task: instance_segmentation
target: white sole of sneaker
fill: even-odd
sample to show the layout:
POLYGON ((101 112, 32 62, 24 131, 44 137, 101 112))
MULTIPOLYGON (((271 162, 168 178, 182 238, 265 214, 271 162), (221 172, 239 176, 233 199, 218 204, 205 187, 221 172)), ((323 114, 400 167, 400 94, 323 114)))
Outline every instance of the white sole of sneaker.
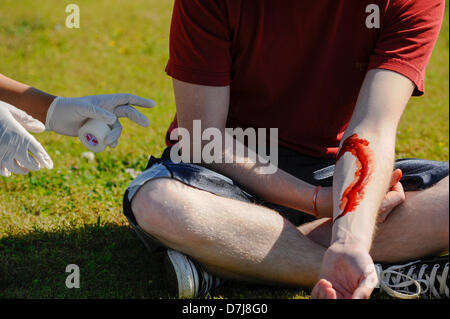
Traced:
POLYGON ((196 269, 193 263, 189 260, 187 256, 174 250, 168 249, 167 254, 169 259, 172 264, 175 274, 177 278, 178 286, 178 294, 179 298, 195 298, 198 290, 199 284, 198 274, 196 269))

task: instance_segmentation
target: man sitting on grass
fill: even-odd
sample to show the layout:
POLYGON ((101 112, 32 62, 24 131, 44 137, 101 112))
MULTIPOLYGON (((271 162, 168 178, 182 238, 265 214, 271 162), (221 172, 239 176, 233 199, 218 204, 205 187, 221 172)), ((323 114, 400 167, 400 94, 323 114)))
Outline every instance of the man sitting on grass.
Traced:
MULTIPOLYGON (((312 288, 312 298, 368 298, 378 282, 393 295, 406 297, 414 291, 448 298, 448 257, 437 257, 448 248, 448 163, 414 159, 394 160, 396 129, 410 96, 424 94, 424 74, 441 26, 445 3, 441 0, 317 1, 176 0, 172 19, 169 62, 166 71, 173 78, 177 115, 170 131, 179 126, 195 136, 194 120, 201 120, 202 129, 215 128, 225 137, 227 128, 279 129, 278 170, 268 175, 263 161, 240 161, 225 147, 220 161, 196 163, 176 163, 168 148, 159 159, 151 158, 147 170, 132 182, 124 197, 124 212, 149 250, 166 252, 176 290, 180 297, 200 296, 221 282, 221 278, 288 286, 312 288), (402 292, 389 290, 389 285, 409 282, 413 284, 402 292), (404 276, 390 275, 394 270, 404 276)), ((191 148, 182 148, 182 154, 190 153, 194 158, 200 148, 192 139, 191 148)))

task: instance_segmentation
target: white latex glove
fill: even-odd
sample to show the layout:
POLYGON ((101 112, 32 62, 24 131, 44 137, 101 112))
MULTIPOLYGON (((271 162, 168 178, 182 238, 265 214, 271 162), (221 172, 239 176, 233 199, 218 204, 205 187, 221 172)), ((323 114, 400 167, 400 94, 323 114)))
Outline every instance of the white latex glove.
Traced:
POLYGON ((41 122, 35 119, 24 112, 7 103, 0 101, 0 175, 5 176, 9 176, 13 173, 20 174, 26 174, 29 170, 36 171, 43 167, 51 169, 53 167, 53 163, 49 156, 39 142, 30 134, 26 130, 36 133, 43 132, 46 128, 41 122))
POLYGON ((122 127, 117 118, 126 117, 137 124, 146 127, 149 125, 148 119, 136 109, 130 106, 130 104, 147 108, 151 108, 155 106, 155 101, 130 94, 109 94, 107 95, 98 95, 75 98, 71 98, 57 97, 51 104, 46 117, 46 129, 67 136, 78 136, 79 129, 90 119, 98 119, 109 125, 112 129, 111 133, 105 138, 105 144, 111 147, 115 147, 122 132, 122 127))

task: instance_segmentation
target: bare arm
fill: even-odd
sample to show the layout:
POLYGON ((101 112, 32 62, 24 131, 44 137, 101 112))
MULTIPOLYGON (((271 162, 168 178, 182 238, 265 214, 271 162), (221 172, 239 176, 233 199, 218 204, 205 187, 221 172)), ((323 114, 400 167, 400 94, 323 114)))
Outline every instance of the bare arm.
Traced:
POLYGON ((0 100, 11 104, 24 111, 28 114, 44 123, 45 123, 47 112, 50 105, 56 97, 52 95, 48 94, 30 86, 11 79, 1 74, 0 75, 0 100))
POLYGON ((342 140, 333 182, 334 219, 333 236, 332 242, 360 242, 369 250, 374 232, 376 216, 381 203, 388 189, 390 180, 392 175, 395 151, 396 130, 402 113, 414 88, 412 81, 397 73, 386 70, 370 70, 367 75, 362 87, 356 107, 350 123, 342 140))
MULTIPOLYGON (((279 169, 273 174, 261 174, 262 165, 258 163, 244 163, 240 161, 228 164, 224 160, 220 163, 213 163, 204 165, 233 179, 264 200, 289 207, 312 214, 312 199, 314 191, 314 186, 304 182, 279 169)), ((178 125, 188 130, 192 134, 194 120, 201 120, 202 129, 213 127, 219 129, 225 137, 225 129, 229 106, 229 87, 213 87, 190 84, 173 79, 174 92, 176 100, 178 125)), ((325 189, 320 192, 317 201, 318 210, 323 215, 331 216, 332 212, 331 189, 325 189)), ((231 155, 225 150, 222 159, 231 155)))
POLYGON ((370 70, 366 76, 350 123, 342 140, 333 182, 334 221, 331 245, 326 252, 322 263, 320 278, 312 293, 313 298, 368 298, 377 282, 377 275, 369 252, 375 230, 376 219, 381 202, 388 188, 393 169, 396 131, 401 115, 413 91, 414 85, 409 79, 395 72, 384 70, 370 70))

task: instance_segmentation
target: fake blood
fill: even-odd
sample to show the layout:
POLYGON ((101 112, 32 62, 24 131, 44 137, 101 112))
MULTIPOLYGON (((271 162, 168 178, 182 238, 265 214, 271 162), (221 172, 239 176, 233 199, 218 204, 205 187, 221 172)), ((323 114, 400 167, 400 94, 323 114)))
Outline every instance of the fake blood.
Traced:
POLYGON ((374 167, 374 155, 372 151, 369 147, 369 142, 364 139, 360 139, 357 134, 353 134, 345 140, 338 154, 337 159, 338 161, 345 153, 349 152, 356 157, 356 164, 357 168, 354 179, 350 185, 345 190, 341 199, 340 206, 341 214, 337 216, 335 220, 345 215, 350 212, 354 211, 361 201, 363 199, 366 187, 373 173, 374 167))

